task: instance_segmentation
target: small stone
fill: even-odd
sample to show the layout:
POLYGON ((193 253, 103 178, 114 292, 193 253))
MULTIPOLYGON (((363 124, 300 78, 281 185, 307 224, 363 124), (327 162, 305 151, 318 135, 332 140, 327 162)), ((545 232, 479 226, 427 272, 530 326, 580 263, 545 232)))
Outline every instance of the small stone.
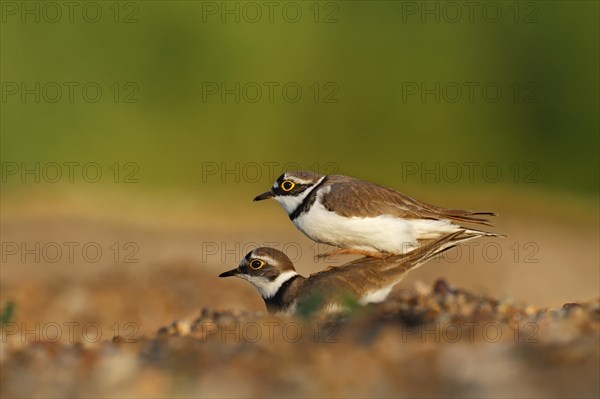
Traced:
POLYGON ((169 327, 162 327, 157 331, 157 335, 168 335, 169 333, 169 327))
POLYGON ((447 294, 452 292, 452 289, 448 283, 443 279, 438 279, 434 284, 433 290, 435 294, 447 295, 447 294))
POLYGON ((429 295, 431 293, 431 289, 424 282, 420 280, 417 280, 414 284, 414 289, 418 295, 423 296, 429 295))
MULTIPOLYGON (((119 335, 112 337, 112 342, 115 344, 120 344, 126 341, 125 340, 125 339, 119 335)), ((159 332, 160 334, 160 329, 159 332)))
POLYGON ((582 305, 578 303, 565 303, 562 308, 563 309, 568 312, 575 308, 582 308, 582 305))
POLYGON ((176 334, 181 336, 185 336, 189 335, 191 331, 191 327, 189 323, 184 321, 174 321, 173 324, 174 329, 176 334))

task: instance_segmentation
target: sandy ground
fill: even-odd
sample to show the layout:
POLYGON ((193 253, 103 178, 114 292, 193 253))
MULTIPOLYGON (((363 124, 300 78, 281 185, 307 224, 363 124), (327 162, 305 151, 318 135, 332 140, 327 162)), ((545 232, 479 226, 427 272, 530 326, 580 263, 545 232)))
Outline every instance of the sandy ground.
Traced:
MULTIPOLYGON (((498 210, 504 215, 496 228, 509 238, 484 240, 431 262, 414 272, 391 295, 414 311, 410 295, 431 296, 430 288, 440 276, 476 298, 494 298, 495 303, 520 309, 520 317, 460 313, 459 308, 449 308, 416 321, 395 310, 375 308, 335 324, 336 343, 321 342, 331 333, 325 320, 316 328, 305 320, 298 321, 303 339, 292 343, 282 332, 273 342, 265 341, 268 322, 275 322, 279 331, 292 321, 264 316, 264 304, 253 287, 241 280, 216 278, 220 272, 232 268, 255 245, 270 245, 287 252, 303 275, 331 266, 339 266, 352 257, 315 261, 314 255, 327 250, 303 237, 273 204, 250 215, 244 212, 203 212, 184 202, 168 210, 124 205, 118 213, 89 212, 91 206, 23 206, 4 201, 0 223, 2 235, 1 304, 15 303, 15 314, 2 330, 2 397, 129 396, 334 396, 391 396, 598 397, 598 322, 599 274, 597 212, 589 217, 555 210, 546 218, 525 205, 517 211, 498 210), (228 338, 214 332, 208 340, 197 321, 202 312, 211 321, 230 318, 237 326, 228 338), (498 323, 502 338, 495 342, 483 336, 469 342, 467 321, 498 323), (262 339, 251 343, 239 323, 258 323, 262 339), (449 343, 444 325, 456 321, 462 337, 449 343), (416 325, 439 330, 425 337, 405 332, 416 325), (564 303, 585 304, 573 313, 561 309, 564 303), (536 342, 522 342, 534 330, 536 342), (173 320, 183 320, 183 324, 172 327, 173 320), (519 338, 515 341, 515 320, 519 338), (382 325, 372 332, 371 325, 382 325)), ((432 306, 423 305, 427 315, 432 306)))

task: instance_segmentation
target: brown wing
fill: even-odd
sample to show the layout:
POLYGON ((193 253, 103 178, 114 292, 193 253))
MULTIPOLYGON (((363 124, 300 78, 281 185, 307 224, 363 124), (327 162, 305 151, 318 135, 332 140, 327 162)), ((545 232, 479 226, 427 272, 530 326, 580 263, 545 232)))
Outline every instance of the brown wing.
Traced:
POLYGON ((464 210, 446 209, 418 201, 404 194, 383 186, 345 176, 328 176, 328 183, 331 187, 331 191, 322 198, 323 205, 329 210, 345 216, 373 217, 384 214, 403 218, 446 219, 469 223, 473 223, 491 226, 494 223, 480 216, 496 216, 491 212, 483 212, 464 210))
POLYGON ((386 258, 380 258, 366 257, 357 259, 341 266, 322 271, 311 275, 303 284, 303 293, 314 292, 323 292, 332 296, 337 292, 325 292, 325 288, 331 290, 331 287, 358 296, 362 293, 379 289, 395 284, 402 280, 409 271, 421 265, 434 257, 452 248, 461 242, 478 237, 478 235, 461 230, 442 237, 407 254, 390 256, 386 258))
MULTIPOLYGON (((366 263, 362 265, 346 266, 342 266, 326 270, 310 275, 303 285, 299 293, 298 297, 309 297, 315 295, 322 297, 323 300, 348 295, 359 298, 361 294, 367 291, 376 290, 385 286, 387 281, 382 272, 376 267, 368 267, 366 263)), ((381 265, 387 262, 381 259, 377 259, 381 265)), ((361 258, 368 259, 370 264, 371 258, 361 258)))

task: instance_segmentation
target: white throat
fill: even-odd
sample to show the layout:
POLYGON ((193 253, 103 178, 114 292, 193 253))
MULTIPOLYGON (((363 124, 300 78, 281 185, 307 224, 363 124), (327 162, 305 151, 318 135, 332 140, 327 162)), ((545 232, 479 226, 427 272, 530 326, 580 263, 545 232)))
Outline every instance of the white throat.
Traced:
POLYGON ((323 176, 310 188, 299 194, 295 196, 278 196, 274 198, 280 203, 287 213, 289 215, 293 213, 293 212, 304 200, 323 180, 327 176, 323 176))
POLYGON ((271 281, 264 277, 253 276, 245 275, 239 275, 239 277, 247 280, 255 286, 259 291, 261 295, 264 299, 268 299, 273 297, 278 291, 284 283, 298 274, 296 271, 291 270, 281 273, 275 280, 271 281))

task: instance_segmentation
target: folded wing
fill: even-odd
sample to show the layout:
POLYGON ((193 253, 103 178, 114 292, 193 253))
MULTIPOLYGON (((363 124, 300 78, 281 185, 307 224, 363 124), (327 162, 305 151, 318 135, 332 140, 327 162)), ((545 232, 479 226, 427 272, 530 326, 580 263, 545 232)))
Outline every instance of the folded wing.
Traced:
POLYGON ((389 215, 403 218, 446 219, 466 223, 471 223, 492 226, 492 222, 484 216, 495 216, 494 212, 486 212, 450 209, 439 207, 421 202, 392 189, 368 182, 345 176, 330 176, 331 190, 322 200, 325 207, 329 210, 344 216, 375 217, 379 215, 389 215))

